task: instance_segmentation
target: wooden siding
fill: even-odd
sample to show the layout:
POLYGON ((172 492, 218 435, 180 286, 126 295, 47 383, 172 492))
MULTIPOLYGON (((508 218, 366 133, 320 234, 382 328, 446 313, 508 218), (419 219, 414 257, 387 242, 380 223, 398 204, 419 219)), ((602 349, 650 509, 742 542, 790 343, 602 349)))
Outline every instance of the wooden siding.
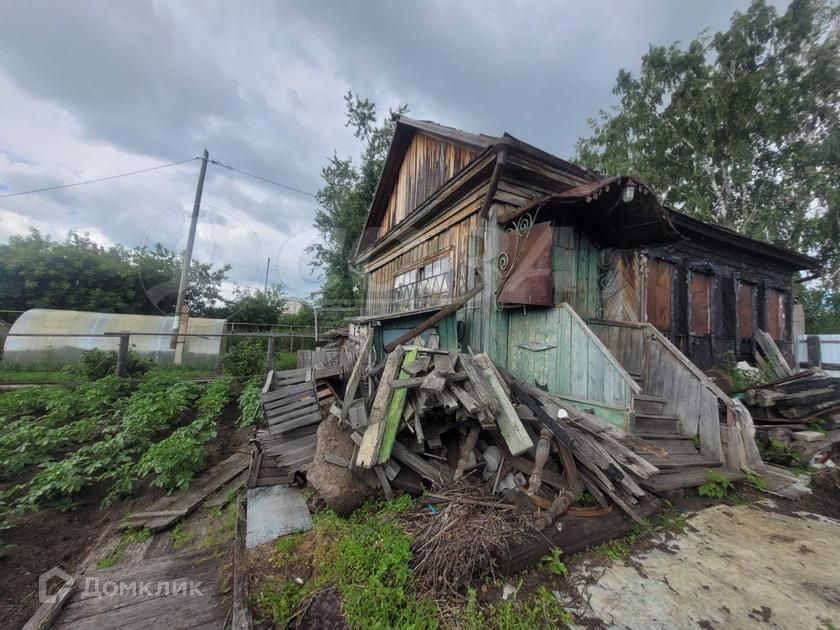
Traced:
POLYGON ((368 277, 367 296, 365 313, 369 315, 381 315, 393 313, 392 296, 395 275, 416 267, 426 261, 444 255, 449 255, 450 277, 450 299, 468 292, 468 256, 470 233, 478 224, 478 214, 471 214, 440 231, 432 234, 426 239, 372 270, 368 277))
POLYGON ((610 249, 602 251, 602 265, 604 277, 601 292, 601 302, 604 319, 622 321, 641 321, 643 317, 642 300, 644 284, 639 255, 637 251, 614 250, 610 249))
POLYGON ((584 404, 591 402, 597 413, 609 421, 624 426, 629 417, 635 384, 633 380, 575 312, 568 303, 552 308, 532 308, 508 311, 507 369, 518 378, 554 393, 572 398, 584 404), (620 413, 608 413, 609 408, 618 409, 620 413), (617 416, 622 420, 616 423, 617 416))
POLYGON ((381 237, 394 227, 467 164, 477 156, 474 151, 422 133, 416 133, 407 150, 392 190, 382 222, 377 236, 381 237))
POLYGON ((719 398, 731 404, 728 398, 718 390, 710 380, 658 330, 650 324, 607 322, 590 322, 590 327, 628 372, 640 375, 645 394, 661 397, 667 400, 663 414, 680 417, 680 430, 684 435, 699 436, 701 453, 724 462, 723 448, 720 435, 719 398))
POLYGON ((552 261, 552 270, 555 284, 554 291, 555 304, 567 302, 583 317, 597 317, 600 301, 598 282, 600 261, 600 250, 594 246, 580 227, 569 225, 555 225, 554 230, 554 243, 552 261))

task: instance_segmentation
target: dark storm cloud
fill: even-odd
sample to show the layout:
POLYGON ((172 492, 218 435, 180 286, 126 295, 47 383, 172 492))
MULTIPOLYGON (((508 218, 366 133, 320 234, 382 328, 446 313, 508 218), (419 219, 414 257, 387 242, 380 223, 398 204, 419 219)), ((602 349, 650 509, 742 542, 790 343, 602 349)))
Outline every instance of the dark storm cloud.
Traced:
MULTIPOLYGON (((658 0, 626 2, 333 2, 314 0, 307 2, 53 2, 5 3, 0 23, 0 187, 19 190, 95 177, 197 155, 206 146, 214 159, 312 192, 319 187, 320 169, 335 149, 341 156, 358 152, 358 143, 344 124, 342 95, 350 89, 375 99, 383 116, 388 107, 408 102, 414 116, 484 133, 508 132, 562 156, 572 156, 575 140, 586 131, 586 119, 612 103, 611 89, 619 67, 635 70, 648 45, 691 40, 702 28, 725 29, 733 10, 746 8, 748 0, 701 2, 658 0)), ((197 163, 168 171, 45 195, 0 200, 0 238, 22 230, 27 221, 55 234, 69 228, 92 229, 106 241, 137 245, 167 216, 171 248, 181 240, 185 211, 191 206, 197 163)), ((253 284, 260 259, 271 255, 286 283, 299 294, 316 288, 301 259, 304 242, 312 237, 313 200, 212 166, 209 171, 204 200, 216 209, 216 229, 206 232, 216 245, 205 250, 233 263, 232 280, 253 284)))

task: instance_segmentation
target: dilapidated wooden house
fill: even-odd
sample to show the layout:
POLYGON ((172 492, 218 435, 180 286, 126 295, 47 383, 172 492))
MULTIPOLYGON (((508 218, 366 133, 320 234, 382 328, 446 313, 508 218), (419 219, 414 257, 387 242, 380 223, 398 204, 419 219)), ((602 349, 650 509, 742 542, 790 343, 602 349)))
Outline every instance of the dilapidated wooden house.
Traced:
POLYGON ((792 350, 792 282, 797 271, 818 269, 817 260, 710 225, 663 206, 644 183, 629 177, 604 178, 505 134, 499 137, 467 133, 429 122, 400 117, 354 261, 367 278, 364 312, 355 325, 373 328, 380 356, 395 344, 416 336, 416 343, 484 352, 513 375, 655 441, 676 454, 663 466, 691 473, 697 466, 733 465, 735 443, 726 436, 735 420, 731 401, 703 373, 731 351, 738 357, 751 356, 754 330, 767 329, 784 353, 792 350))

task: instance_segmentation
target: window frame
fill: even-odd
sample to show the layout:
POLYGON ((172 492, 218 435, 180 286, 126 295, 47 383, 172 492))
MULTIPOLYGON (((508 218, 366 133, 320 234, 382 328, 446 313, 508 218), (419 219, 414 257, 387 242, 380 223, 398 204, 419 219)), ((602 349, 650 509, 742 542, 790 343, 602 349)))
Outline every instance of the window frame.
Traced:
POLYGON ((401 268, 392 274, 391 286, 389 300, 389 312, 393 313, 406 312, 446 304, 452 296, 453 282, 453 273, 451 257, 451 247, 443 251, 419 261, 411 266, 401 268), (439 291, 428 291, 428 287, 434 288, 434 279, 443 277, 444 287, 439 291), (425 271, 430 268, 434 271, 435 264, 441 270, 428 276, 425 271), (399 299, 396 299, 398 289, 404 289, 399 299), (399 280, 408 277, 407 281, 399 280), (445 260, 445 271, 443 264, 445 260))

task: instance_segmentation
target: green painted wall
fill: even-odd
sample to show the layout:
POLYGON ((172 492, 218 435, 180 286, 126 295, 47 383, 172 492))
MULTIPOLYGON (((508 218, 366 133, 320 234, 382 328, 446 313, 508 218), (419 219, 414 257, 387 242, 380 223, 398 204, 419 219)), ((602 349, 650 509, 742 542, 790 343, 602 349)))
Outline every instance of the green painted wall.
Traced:
POLYGON ((592 407, 597 415, 619 426, 625 426, 629 420, 633 394, 631 379, 620 367, 612 355, 604 348, 582 320, 574 315, 570 305, 551 308, 532 308, 507 311, 508 321, 507 369, 518 378, 554 393, 575 399, 573 403, 584 408, 592 407))
POLYGON ((552 267, 555 293, 554 300, 555 305, 567 301, 581 317, 597 317, 600 298, 598 282, 601 252, 587 237, 583 230, 574 225, 555 225, 552 258, 552 267))
MULTIPOLYGON (((378 361, 384 359, 384 345, 413 329, 435 313, 424 313, 426 314, 381 320, 381 326, 374 327, 374 345, 378 361)), ((428 337, 430 333, 437 332, 439 338, 440 348, 457 349, 457 332, 456 315, 453 314, 443 320, 424 334, 423 337, 428 337)))

